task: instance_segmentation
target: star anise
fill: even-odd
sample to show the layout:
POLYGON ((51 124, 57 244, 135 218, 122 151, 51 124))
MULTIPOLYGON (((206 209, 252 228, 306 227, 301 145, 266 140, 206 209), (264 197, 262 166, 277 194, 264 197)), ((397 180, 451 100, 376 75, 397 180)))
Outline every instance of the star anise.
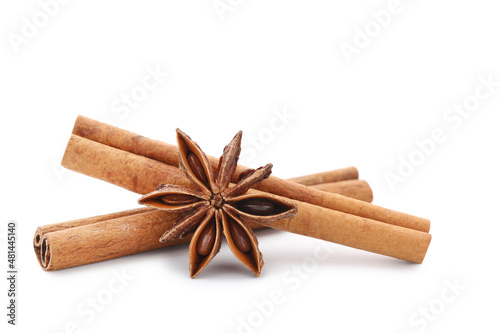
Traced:
POLYGON ((190 268, 191 278, 200 273, 220 250, 223 232, 234 255, 258 277, 264 264, 256 236, 245 221, 256 222, 262 224, 279 219, 292 217, 298 212, 295 204, 275 196, 264 194, 245 194, 251 187, 267 178, 271 173, 272 163, 255 170, 249 169, 242 173, 238 182, 234 185, 230 183, 240 155, 242 131, 238 132, 229 144, 225 147, 217 171, 212 168, 206 156, 195 141, 177 128, 177 138, 179 150, 179 166, 194 185, 190 187, 161 184, 155 190, 139 199, 139 203, 159 209, 187 213, 184 217, 162 235, 159 241, 166 242, 186 237, 193 234, 189 248, 190 268))

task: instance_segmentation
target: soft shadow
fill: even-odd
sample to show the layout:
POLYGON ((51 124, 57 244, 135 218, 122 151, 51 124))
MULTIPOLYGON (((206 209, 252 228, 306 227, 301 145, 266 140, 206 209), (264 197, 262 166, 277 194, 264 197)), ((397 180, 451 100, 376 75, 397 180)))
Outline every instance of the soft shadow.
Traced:
POLYGON ((225 279, 240 278, 255 278, 255 275, 247 268, 238 261, 230 262, 232 263, 227 262, 217 263, 211 262, 196 278, 196 280, 220 279, 221 278, 225 279))
POLYGON ((401 270, 416 269, 421 266, 418 264, 398 259, 365 251, 344 247, 339 245, 331 248, 331 253, 324 259, 315 259, 314 252, 310 250, 306 252, 296 249, 289 249, 283 252, 266 252, 264 259, 268 264, 281 269, 287 269, 294 265, 302 265, 303 261, 307 261, 311 258, 317 261, 320 266, 327 266, 335 268, 354 267, 360 267, 374 269, 392 269, 401 270))
POLYGON ((264 238, 272 236, 279 233, 283 233, 283 231, 278 230, 270 228, 258 228, 260 229, 255 229, 253 230, 258 239, 264 239, 264 238))
POLYGON ((184 276, 189 275, 189 243, 178 246, 174 246, 169 248, 161 249, 163 250, 157 254, 161 257, 157 260, 161 261, 161 267, 164 267, 166 271, 172 274, 176 274, 184 276))

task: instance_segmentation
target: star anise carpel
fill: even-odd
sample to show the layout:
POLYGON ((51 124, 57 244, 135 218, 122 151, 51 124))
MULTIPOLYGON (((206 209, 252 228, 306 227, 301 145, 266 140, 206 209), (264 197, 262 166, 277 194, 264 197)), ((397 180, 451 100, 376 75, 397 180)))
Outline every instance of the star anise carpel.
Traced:
POLYGON ((217 169, 213 169, 203 150, 187 135, 177 128, 177 139, 179 150, 179 165, 193 185, 189 187, 165 184, 160 184, 155 190, 139 199, 139 203, 162 210, 182 212, 186 215, 160 237, 160 242, 167 242, 192 235, 189 251, 191 277, 193 278, 202 271, 220 250, 223 233, 233 254, 257 276, 259 276, 263 265, 262 253, 259 251, 257 238, 246 222, 253 222, 264 224, 279 219, 291 217, 297 213, 297 208, 294 203, 266 193, 246 193, 251 187, 269 177, 272 167, 271 163, 255 170, 249 169, 241 173, 239 181, 235 184, 231 184, 231 178, 236 169, 241 147, 242 131, 238 132, 224 150, 217 169))

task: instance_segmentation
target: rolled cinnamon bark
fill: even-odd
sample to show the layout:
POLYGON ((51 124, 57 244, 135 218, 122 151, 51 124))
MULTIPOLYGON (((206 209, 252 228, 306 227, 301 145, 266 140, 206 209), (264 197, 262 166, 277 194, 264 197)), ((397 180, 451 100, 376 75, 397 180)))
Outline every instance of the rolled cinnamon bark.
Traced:
MULTIPOLYGON (((381 222, 316 206, 298 200, 299 213, 292 219, 266 225, 274 228, 336 242, 345 245, 419 263, 423 260, 431 238, 427 233, 381 222)), ((150 239, 146 237, 145 242, 135 241, 132 246, 123 244, 123 238, 119 231, 123 223, 133 223, 140 226, 143 222, 145 227, 129 228, 123 230, 134 230, 134 233, 151 229, 150 221, 160 217, 151 214, 169 213, 153 211, 141 211, 118 216, 109 220, 102 217, 92 218, 97 223, 87 224, 79 220, 66 223, 67 229, 45 233, 35 237, 35 246, 41 265, 48 271, 107 259, 159 247, 156 235, 154 245, 149 245, 150 239), (73 260, 72 255, 78 253, 83 248, 87 254, 81 253, 78 259, 73 260), (88 240, 97 245, 85 245, 88 240), (66 242, 79 243, 76 247, 66 242), (110 227, 101 225, 113 222, 110 227), (94 238, 99 236, 98 242, 94 243, 94 238), (121 240, 117 241, 113 237, 119 236, 121 240), (82 228, 92 228, 85 232, 82 228), (84 235, 91 234, 90 238, 84 235)), ((159 161, 108 146, 78 136, 72 135, 62 163, 68 168, 104 180, 142 194, 150 192, 160 183, 166 183, 182 185, 191 185, 182 173, 176 168, 159 161)), ((277 179, 282 182, 274 183, 283 192, 291 191, 288 182, 277 179)), ((328 196, 328 194, 314 189, 315 195, 328 196)), ((175 221, 179 218, 170 219, 170 215, 161 217, 167 221, 175 221)), ((169 228, 168 223, 162 227, 163 231, 169 228)), ((298 196, 305 195, 302 191, 298 196)))
POLYGON ((294 201, 298 207, 298 214, 292 218, 273 221, 265 226, 273 228, 324 240, 351 247, 421 264, 425 256, 432 237, 429 233, 393 225, 321 207, 299 201, 294 201))
MULTIPOLYGON (((334 193, 324 194, 316 189, 272 176, 254 187, 260 190, 304 202, 387 223, 426 232, 430 230, 430 221, 426 219, 388 209, 334 193)), ((178 166, 178 152, 176 146, 147 138, 79 115, 73 130, 73 135, 81 137, 122 151, 131 153, 136 156, 142 155, 150 160, 173 166, 178 166)), ((75 141, 72 136, 61 165, 71 169, 76 166, 67 159, 79 160, 78 152, 71 149, 71 140, 75 141)), ((135 182, 135 176, 126 173, 125 178, 132 177, 120 181, 126 188, 131 186, 130 182, 135 182)), ((242 166, 238 166, 233 176, 232 182, 237 182, 240 173, 248 168, 242 166)), ((218 165, 218 158, 207 156, 214 170, 218 165)), ((151 163, 147 163, 144 169, 140 167, 134 171, 143 172, 151 168, 151 163)))
MULTIPOLYGON (((116 213, 41 227, 39 227, 35 236, 34 247, 37 258, 42 268, 47 271, 57 270, 92 263, 158 248, 166 246, 158 241, 165 228, 170 228, 177 219, 181 218, 180 214, 167 213, 163 211, 146 209, 142 209, 120 212, 118 218, 116 213)), ((179 243, 172 242, 168 245, 174 245, 179 243)))
POLYGON ((287 179, 289 181, 308 186, 336 182, 352 180, 358 179, 359 175, 358 170, 354 167, 348 167, 342 169, 334 170, 334 172, 330 171, 318 173, 313 174, 304 176, 291 178, 287 179))
POLYGON ((97 216, 58 223, 43 226, 39 226, 35 232, 33 242, 35 247, 41 247, 42 241, 43 236, 49 233, 68 229, 92 224, 137 214, 153 211, 155 210, 154 208, 146 207, 139 208, 97 216))
POLYGON ((38 227, 35 233, 34 242, 34 246, 41 246, 41 239, 43 235, 49 233, 86 225, 92 224, 105 221, 133 215, 148 212, 155 211, 156 209, 148 207, 139 208, 113 213, 87 218, 80 219, 59 223, 51 224, 43 226, 38 227))
POLYGON ((373 193, 369 185, 366 181, 362 180, 354 179, 341 181, 331 182, 321 184, 311 185, 308 186, 322 191, 334 193, 360 200, 367 202, 372 202, 373 198, 373 193))
POLYGON ((158 161, 101 144, 75 135, 71 135, 61 164, 66 168, 113 184, 124 188, 139 194, 145 194, 151 192, 161 183, 167 183, 177 185, 191 186, 190 182, 179 169, 158 161))
MULTIPOLYGON (((190 237, 166 243, 162 243, 158 241, 162 234, 181 218, 182 214, 144 208, 143 208, 39 227, 34 240, 34 247, 37 258, 42 268, 47 271, 52 271, 106 260, 146 251, 188 242, 190 237)), ((430 234, 359 217, 297 201, 298 214, 293 218, 276 221, 265 225, 269 227, 308 236, 421 264, 424 258, 431 239, 430 234)), ((247 221, 252 228, 264 227, 247 221)))

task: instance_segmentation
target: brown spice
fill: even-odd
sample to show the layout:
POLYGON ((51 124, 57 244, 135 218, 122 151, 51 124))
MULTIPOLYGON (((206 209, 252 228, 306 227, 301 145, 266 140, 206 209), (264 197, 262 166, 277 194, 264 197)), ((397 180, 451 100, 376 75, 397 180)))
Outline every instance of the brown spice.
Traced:
POLYGON ((254 185, 269 177, 272 168, 270 164, 252 171, 233 186, 229 187, 241 149, 241 130, 224 149, 217 174, 215 174, 202 150, 191 138, 181 131, 177 129, 177 139, 179 148, 180 168, 196 186, 161 185, 154 191, 142 197, 139 203, 171 212, 187 212, 186 216, 181 219, 160 237, 160 242, 167 242, 184 238, 194 232, 190 247, 190 269, 192 278, 199 274, 219 251, 222 239, 221 234, 224 234, 233 253, 244 264, 258 277, 263 265, 262 255, 258 248, 258 242, 253 232, 240 216, 253 222, 264 224, 275 220, 293 217, 297 212, 296 205, 283 199, 265 194, 256 194, 250 196, 244 194, 254 185))

